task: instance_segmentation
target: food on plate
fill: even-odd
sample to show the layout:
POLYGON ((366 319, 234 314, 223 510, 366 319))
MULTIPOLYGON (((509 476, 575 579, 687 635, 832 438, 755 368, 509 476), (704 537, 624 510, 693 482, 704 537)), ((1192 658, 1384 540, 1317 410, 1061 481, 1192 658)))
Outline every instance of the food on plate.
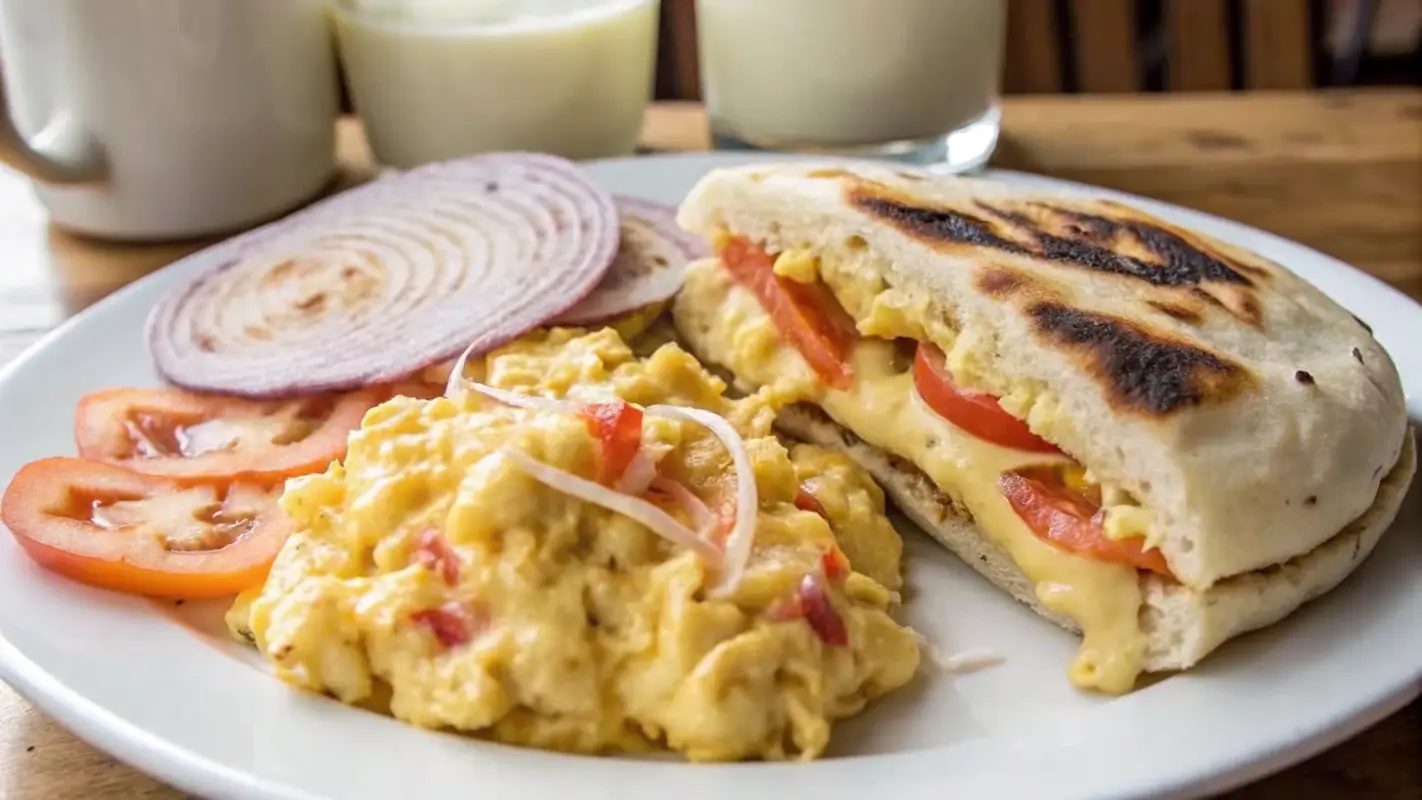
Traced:
POLYGON ((320 474, 291 480, 281 501, 293 528, 264 585, 241 595, 227 616, 235 634, 252 642, 284 680, 358 705, 381 707, 412 725, 482 733, 500 741, 582 753, 640 752, 666 747, 696 761, 813 758, 825 750, 833 721, 857 714, 869 700, 908 683, 920 663, 917 636, 890 616, 899 601, 901 540, 885 518, 883 492, 849 458, 806 444, 788 446, 772 434, 773 410, 760 395, 729 401, 723 383, 673 343, 640 360, 610 327, 593 332, 564 329, 538 331, 483 357, 471 357, 451 376, 448 398, 396 398, 374 409, 351 439, 345 461, 320 474))
MULTIPOLYGON (((663 314, 689 259, 706 254, 704 243, 676 227, 673 208, 633 198, 613 198, 576 165, 551 156, 505 152, 436 165, 362 187, 191 257, 173 268, 195 273, 187 283, 164 298, 149 317, 148 336, 153 357, 171 383, 208 390, 118 388, 93 392, 79 402, 74 430, 81 457, 167 480, 150 486, 159 495, 178 485, 210 484, 221 497, 239 483, 266 486, 323 469, 344 456, 348 436, 371 408, 395 395, 425 400, 440 395, 455 353, 478 357, 491 348, 545 326, 611 327, 630 339, 648 332, 663 314)), ((172 519, 148 520, 135 510, 114 531, 142 536, 172 519)), ((189 501, 203 490, 174 490, 189 501)), ((232 592, 252 585, 228 583, 232 592)), ((123 582, 97 581, 113 589, 123 582)))
POLYGON ((431 397, 439 393, 419 380, 408 380, 392 386, 263 402, 165 389, 118 388, 94 392, 79 400, 74 430, 81 458, 51 457, 27 464, 5 489, 0 517, 25 551, 39 564, 92 586, 141 595, 186 599, 225 597, 260 584, 287 534, 286 520, 276 504, 284 479, 320 471, 344 455, 349 434, 373 406, 394 396, 431 397))
POLYGON ((588 326, 665 302, 680 289, 686 264, 709 255, 709 250, 700 238, 682 231, 676 224, 674 208, 645 200, 618 196, 615 200, 620 219, 619 249, 610 269, 594 290, 571 309, 558 317, 552 324, 569 327, 588 326))
MULTIPOLYGON (((614 328, 623 340, 638 347, 648 345, 648 352, 671 337, 649 335, 655 325, 669 332, 670 324, 665 318, 667 302, 681 286, 686 264, 710 253, 705 243, 676 226, 674 208, 639 199, 616 197, 621 223, 619 247, 612 266, 592 293, 567 312, 538 327, 614 328)), ((424 382, 445 384, 453 366, 452 359, 425 368, 419 375, 424 382)), ((480 346, 465 352, 482 351, 480 346)))
POLYGON ((357 187, 273 223, 194 254, 170 267, 194 276, 158 302, 148 319, 147 340, 156 367, 170 383, 193 390, 253 397, 271 397, 351 389, 400 379, 424 367, 452 357, 472 343, 483 350, 505 343, 567 311, 596 287, 611 265, 618 245, 618 214, 611 195, 578 166, 555 156, 502 152, 427 166, 357 187))
POLYGON ((0 519, 29 556, 46 568, 93 586, 142 595, 173 598, 209 598, 229 596, 261 582, 286 537, 286 520, 276 507, 277 490, 250 483, 235 483, 229 486, 181 486, 165 478, 142 475, 123 468, 84 459, 57 457, 32 462, 15 474, 0 503, 0 519))
POLYGON ((75 428, 78 451, 83 457, 182 482, 228 482, 239 479, 271 484, 292 476, 320 471, 344 454, 348 433, 357 428, 366 412, 390 396, 388 388, 370 388, 343 394, 313 395, 281 401, 257 401, 163 389, 118 388, 87 394, 77 405, 75 428))
POLYGON ((978 571, 1044 616, 1084 636, 1069 676, 1079 686, 1120 693, 1133 688, 1140 673, 1188 668, 1230 638, 1277 621, 1340 582, 1365 558, 1395 515, 1416 464, 1399 377, 1389 356, 1360 321, 1287 270, 1248 252, 1110 201, 1024 192, 1009 186, 866 166, 804 164, 719 170, 703 179, 679 211, 682 226, 711 240, 719 256, 692 265, 673 308, 677 329, 695 353, 732 373, 737 383, 786 406, 778 424, 796 437, 848 454, 870 471, 905 512, 978 571))

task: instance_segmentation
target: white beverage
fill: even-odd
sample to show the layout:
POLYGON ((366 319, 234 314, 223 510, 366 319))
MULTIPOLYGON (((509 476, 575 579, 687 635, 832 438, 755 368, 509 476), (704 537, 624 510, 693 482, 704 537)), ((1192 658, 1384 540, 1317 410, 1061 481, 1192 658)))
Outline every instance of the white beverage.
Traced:
POLYGON ((697 0, 697 19, 703 91, 715 130, 759 146, 848 148, 941 137, 991 113, 998 95, 1006 14, 1006 0, 697 0))
POLYGON ((543 151, 574 159, 632 155, 653 88, 658 20, 657 0, 404 0, 377 4, 342 4, 337 14, 340 49, 353 102, 363 120, 377 161, 400 168, 476 153, 503 150, 543 151))

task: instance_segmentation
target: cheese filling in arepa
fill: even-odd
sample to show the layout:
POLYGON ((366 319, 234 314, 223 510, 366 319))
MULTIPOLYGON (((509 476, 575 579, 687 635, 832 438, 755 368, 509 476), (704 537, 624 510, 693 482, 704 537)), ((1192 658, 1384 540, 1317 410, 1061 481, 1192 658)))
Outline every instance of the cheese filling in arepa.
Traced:
POLYGON ((979 182, 931 180, 877 168, 817 169, 799 166, 712 173, 682 206, 682 225, 711 239, 718 257, 693 265, 674 308, 677 327, 701 358, 727 368, 745 388, 772 387, 782 407, 815 406, 858 439, 920 470, 1029 583, 1033 607, 1082 631, 1084 642, 1069 676, 1079 686, 1117 693, 1131 690, 1141 672, 1165 663, 1188 666, 1227 637, 1271 621, 1331 585, 1300 589, 1282 613, 1256 613, 1166 657, 1142 630, 1148 594, 1187 597, 1190 605, 1207 606, 1211 589, 1317 551, 1371 511, 1380 486, 1413 468, 1401 459, 1406 429, 1400 387, 1388 357, 1358 322, 1294 276, 1107 203, 1113 216, 1076 213, 1068 204, 987 202, 979 182), (1271 321, 1286 328, 1346 323, 1347 331, 1312 331, 1313 340, 1286 329, 1284 344, 1269 342, 1271 321), (1316 351, 1353 342, 1351 364, 1316 351), (1324 411, 1308 408, 1311 392, 1324 411))

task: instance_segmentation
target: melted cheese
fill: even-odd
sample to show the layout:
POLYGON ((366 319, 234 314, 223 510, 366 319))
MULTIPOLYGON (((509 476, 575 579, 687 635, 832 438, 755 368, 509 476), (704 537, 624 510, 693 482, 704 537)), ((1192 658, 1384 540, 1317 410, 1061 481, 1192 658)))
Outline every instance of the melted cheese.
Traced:
POLYGON ((853 361, 858 378, 849 391, 825 391, 820 404, 830 416, 869 443, 911 461, 970 510, 983 535, 1008 555, 1034 585, 1037 597, 1046 608, 1075 620, 1083 630, 1084 643, 1068 674, 1077 686, 1115 692, 1130 691, 1140 670, 1144 644, 1138 621, 1142 598, 1136 569, 1073 555, 1041 540, 1027 528, 995 486, 998 475, 1027 465, 1065 459, 995 446, 962 431, 924 406, 913 386, 911 373, 894 373, 887 368, 893 356, 887 343, 867 339, 856 348, 853 361))
MULTIPOLYGON (((1042 606, 1074 620, 1083 631, 1083 644, 1068 673, 1078 687, 1117 693, 1131 690, 1141 669, 1145 641, 1138 622, 1143 597, 1135 568, 1083 558, 1044 542, 1026 527, 997 489, 996 479, 1002 472, 1060 458, 999 447, 967 434, 925 407, 914 390, 911 372, 894 371, 891 345, 881 340, 863 339, 852 354, 856 380, 847 392, 824 388, 797 352, 781 340, 770 319, 750 292, 730 282, 723 269, 715 267, 715 275, 695 266, 688 276, 682 304, 694 304, 701 323, 710 324, 703 339, 707 356, 726 365, 747 381, 776 387, 783 400, 806 400, 817 403, 835 420, 872 445, 911 461, 970 511, 984 536, 1008 555, 1033 585, 1042 606)), ((1139 520, 1121 519, 1127 528, 1139 520)))

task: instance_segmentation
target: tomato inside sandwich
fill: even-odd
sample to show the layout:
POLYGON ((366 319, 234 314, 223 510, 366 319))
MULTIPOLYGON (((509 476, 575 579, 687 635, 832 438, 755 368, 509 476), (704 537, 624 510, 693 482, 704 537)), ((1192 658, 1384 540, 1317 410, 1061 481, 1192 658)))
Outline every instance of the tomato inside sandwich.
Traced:
MULTIPOLYGON (((894 457, 877 477, 892 486, 908 468, 929 478, 940 494, 939 506, 956 509, 1012 565, 1026 574, 1040 604, 1072 620, 1085 632, 1086 642, 1071 675, 1082 686, 1117 692, 1130 688, 1141 668, 1139 617, 1145 575, 1173 581, 1165 554, 1146 543, 1151 513, 1136 504, 1128 491, 1095 484, 1091 472, 1049 438, 1054 406, 1038 412, 1042 429, 1006 409, 996 395, 976 385, 981 375, 956 373, 944 349, 957 343, 954 328, 933 322, 931 293, 893 290, 876 265, 833 263, 811 251, 771 252, 745 236, 718 235, 719 260, 693 265, 675 311, 677 326, 704 358, 723 365, 748 386, 776 386, 789 407, 779 421, 795 434, 823 438, 825 423, 804 416, 813 407, 850 432, 849 453, 876 448, 894 457), (792 353, 807 369, 797 374, 792 353)), ((796 499, 801 508, 815 509, 813 496, 796 499)), ((850 248, 848 260, 866 250, 850 248)))

